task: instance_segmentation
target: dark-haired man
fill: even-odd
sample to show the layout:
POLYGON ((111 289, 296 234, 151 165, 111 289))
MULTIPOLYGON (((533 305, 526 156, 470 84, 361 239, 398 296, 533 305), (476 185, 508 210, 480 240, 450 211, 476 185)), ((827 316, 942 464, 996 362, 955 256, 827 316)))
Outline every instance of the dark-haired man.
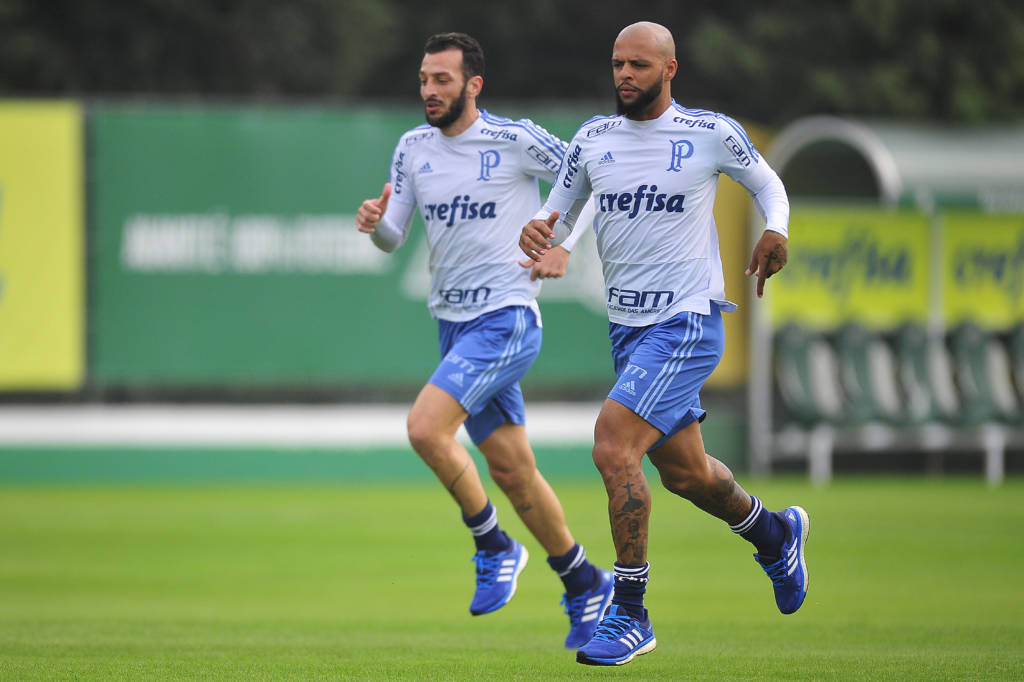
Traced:
POLYGON ((766 218, 766 229, 755 247, 747 275, 757 275, 757 295, 761 296, 766 279, 785 265, 789 204, 781 180, 760 156, 741 126, 726 115, 678 106, 669 89, 678 67, 672 35, 664 26, 641 21, 622 30, 614 43, 611 63, 619 115, 595 117, 584 123, 569 145, 564 164, 543 209, 523 229, 519 246, 533 259, 540 258, 570 230, 574 235, 574 212, 592 193, 597 212, 593 223, 604 272, 613 356, 617 379, 602 408, 595 429, 594 461, 604 480, 616 554, 614 599, 592 640, 577 650, 577 662, 596 665, 621 665, 656 648, 656 639, 643 601, 650 570, 647 551, 651 495, 641 462, 647 453, 667 489, 727 523, 733 531, 756 546, 755 558, 772 580, 777 607, 785 614, 798 610, 808 589, 804 549, 809 526, 807 513, 797 505, 773 513, 741 488, 726 465, 706 453, 699 426, 705 415, 698 392, 721 358, 724 342, 722 314, 737 307, 725 298, 723 273, 712 209, 719 176, 723 172, 745 186, 766 218))
POLYGON ((427 123, 401 136, 393 156, 389 180, 378 198, 365 200, 358 211, 357 227, 387 252, 404 244, 417 207, 424 221, 430 252, 431 288, 427 306, 438 321, 442 361, 411 407, 407 429, 411 444, 457 502, 476 543, 476 590, 469 609, 475 616, 501 608, 511 598, 528 556, 525 547, 502 531, 469 452, 454 437, 462 424, 486 459, 492 477, 548 555, 548 562, 564 583, 563 601, 571 623, 565 646, 574 649, 589 640, 612 594, 612 574, 592 565, 569 531, 560 502, 538 469, 526 435, 524 407, 519 382, 537 356, 541 341, 540 314, 536 301, 542 278, 562 276, 568 256, 566 251, 554 252, 530 269, 519 266, 516 239, 521 227, 540 207, 538 179, 554 180, 566 144, 529 120, 515 121, 493 115, 475 105, 483 84, 484 58, 478 42, 465 34, 447 33, 428 38, 419 76, 427 123))

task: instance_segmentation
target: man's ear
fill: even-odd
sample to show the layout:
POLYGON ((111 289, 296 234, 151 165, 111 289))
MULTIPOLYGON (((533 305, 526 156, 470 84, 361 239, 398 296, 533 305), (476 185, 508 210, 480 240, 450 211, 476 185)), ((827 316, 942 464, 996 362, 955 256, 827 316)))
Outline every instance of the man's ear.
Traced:
POLYGON ((482 90, 483 82, 483 77, 478 75, 470 78, 467 84, 467 94, 468 94, 474 97, 478 96, 482 90))

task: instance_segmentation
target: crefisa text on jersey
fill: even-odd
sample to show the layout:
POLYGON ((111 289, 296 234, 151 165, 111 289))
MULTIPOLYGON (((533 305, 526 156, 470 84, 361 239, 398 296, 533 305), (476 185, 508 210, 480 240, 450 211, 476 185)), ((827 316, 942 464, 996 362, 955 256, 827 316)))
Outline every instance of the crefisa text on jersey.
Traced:
POLYGON ((571 188, 573 176, 577 173, 580 156, 582 150, 580 145, 577 144, 570 154, 566 155, 565 159, 566 169, 566 173, 562 184, 567 188, 571 188))
POLYGON ((502 140, 517 141, 517 134, 503 130, 496 130, 484 128, 480 128, 480 133, 488 136, 496 140, 500 139, 502 140))
POLYGON ((660 211, 680 213, 684 211, 685 195, 681 194, 669 195, 657 192, 659 186, 642 184, 634 192, 614 193, 603 193, 599 195, 599 201, 598 210, 602 212, 623 211, 629 211, 628 219, 636 217, 641 210, 648 212, 655 212, 660 211))
POLYGON ((441 204, 424 204, 422 208, 424 220, 429 221, 442 221, 446 227, 451 227, 456 220, 492 219, 496 218, 496 205, 495 201, 479 202, 474 202, 469 195, 455 195, 450 202, 441 204))
POLYGON ((400 152, 394 164, 393 171, 394 169, 393 187, 395 194, 401 194, 404 180, 406 176, 404 170, 405 156, 405 152, 400 152))
POLYGON ((682 117, 674 117, 672 122, 681 123, 691 128, 705 128, 711 130, 715 130, 715 122, 711 121, 707 121, 700 119, 694 119, 682 117))

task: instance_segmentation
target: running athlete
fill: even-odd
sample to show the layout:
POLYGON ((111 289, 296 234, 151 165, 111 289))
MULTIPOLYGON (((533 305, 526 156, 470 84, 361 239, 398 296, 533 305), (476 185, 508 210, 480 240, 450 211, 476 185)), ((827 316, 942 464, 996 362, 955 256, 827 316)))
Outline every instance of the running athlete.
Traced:
POLYGON ((766 229, 755 247, 747 275, 757 274, 757 295, 762 296, 765 280, 785 265, 789 205, 780 178, 759 155, 741 126, 726 115, 680 107, 671 97, 670 84, 677 70, 673 37, 664 26, 643 21, 622 29, 615 42, 611 61, 619 115, 593 117, 574 136, 546 204, 523 229, 519 245, 534 261, 572 230, 576 207, 593 193, 597 212, 593 223, 603 267, 616 379, 596 422, 593 459, 605 482, 616 555, 614 598, 593 639, 576 652, 579 663, 618 666, 654 649, 657 643, 643 599, 650 570, 647 551, 651 495, 641 464, 645 452, 658 470, 664 487, 728 523, 733 531, 756 546, 755 559, 772 579, 777 607, 785 614, 800 608, 808 588, 804 551, 809 516, 797 505, 773 513, 741 488, 726 465, 706 453, 698 424, 705 418, 698 392, 721 358, 724 339, 721 313, 737 309, 725 298, 723 274, 712 210, 719 175, 722 171, 746 187, 766 219, 766 229))
POLYGON ((462 424, 487 461, 490 474, 548 555, 548 563, 564 583, 563 601, 571 626, 564 646, 575 649, 589 640, 612 595, 613 574, 594 566, 570 533, 558 498, 538 470, 526 435, 523 398, 519 383, 540 351, 541 319, 536 301, 542 278, 563 274, 568 252, 549 254, 530 271, 519 266, 515 240, 522 226, 540 207, 538 178, 553 181, 566 144, 529 120, 512 121, 477 108, 476 101, 483 84, 484 57, 479 42, 462 33, 446 33, 428 38, 419 76, 427 123, 402 134, 394 153, 389 178, 380 197, 362 202, 356 224, 382 250, 392 252, 404 243, 417 207, 424 221, 430 250, 431 289, 427 306, 438 322, 442 361, 411 407, 407 424, 410 443, 456 501, 476 544, 476 589, 469 609, 473 616, 492 612, 509 602, 529 555, 525 547, 502 531, 470 454, 454 437, 462 424))

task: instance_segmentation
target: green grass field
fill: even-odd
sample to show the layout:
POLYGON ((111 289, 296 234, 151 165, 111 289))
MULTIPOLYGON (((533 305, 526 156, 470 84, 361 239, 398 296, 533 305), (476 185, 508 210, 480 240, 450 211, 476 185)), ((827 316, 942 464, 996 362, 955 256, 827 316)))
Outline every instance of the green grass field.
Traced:
MULTIPOLYGON (((907 478, 841 480, 826 489, 814 489, 798 478, 748 483, 773 508, 799 502, 811 513, 808 563, 811 590, 800 613, 782 617, 775 609, 769 582, 751 558, 752 549, 720 523, 659 489, 655 493, 651 538, 652 581, 647 592, 659 649, 620 669, 591 668, 575 664, 573 653, 560 648, 567 624, 558 604, 561 589, 538 546, 498 494, 493 495, 505 527, 524 541, 532 555, 513 602, 498 612, 474 619, 467 610, 472 588, 471 540, 460 526, 457 510, 439 487, 426 482, 337 484, 22 485, 0 488, 0 680, 64 679, 348 679, 375 680, 734 679, 1023 679, 1024 669, 1024 480, 989 491, 980 480, 907 478)), ((595 474, 593 480, 555 480, 572 528, 594 559, 607 566, 612 559, 603 491, 595 474)))

